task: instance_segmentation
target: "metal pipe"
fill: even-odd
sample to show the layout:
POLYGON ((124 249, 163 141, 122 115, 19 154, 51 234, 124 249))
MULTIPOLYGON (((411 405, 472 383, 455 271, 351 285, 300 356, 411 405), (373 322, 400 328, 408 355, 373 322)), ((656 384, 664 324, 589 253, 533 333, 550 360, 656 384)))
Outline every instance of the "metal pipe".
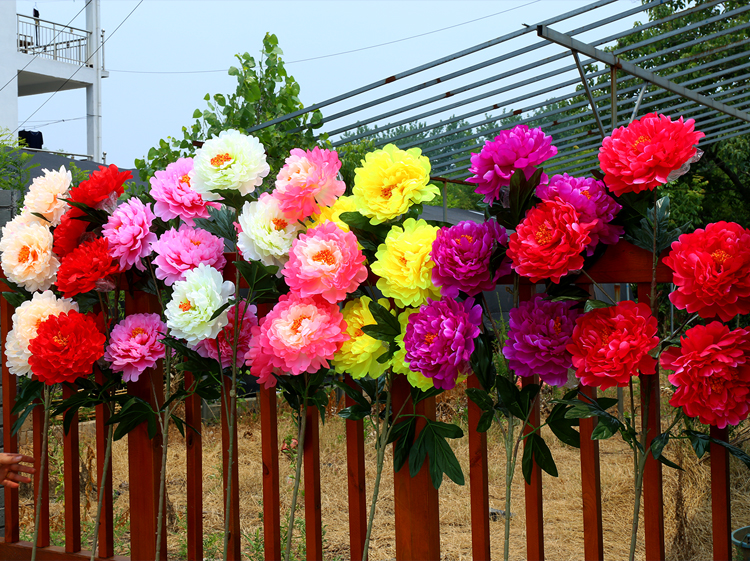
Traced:
POLYGON ((614 66, 610 66, 610 70, 611 76, 610 80, 611 88, 611 121, 612 133, 617 127, 617 68, 614 66))
POLYGON ((649 84, 648 82, 644 82, 639 94, 631 116, 630 122, 632 123, 635 119, 638 113, 639 108, 643 98, 644 93, 646 90, 649 84))
POLYGON ((598 127, 600 131, 602 139, 606 137, 604 130, 598 111, 597 107, 595 103, 586 77, 584 68, 581 64, 577 51, 571 51, 581 78, 583 86, 598 127))

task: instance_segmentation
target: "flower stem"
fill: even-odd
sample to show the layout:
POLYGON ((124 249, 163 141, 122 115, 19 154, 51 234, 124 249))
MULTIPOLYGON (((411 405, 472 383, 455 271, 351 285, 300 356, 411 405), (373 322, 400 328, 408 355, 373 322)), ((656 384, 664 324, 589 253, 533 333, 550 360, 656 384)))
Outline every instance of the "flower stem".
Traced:
POLYGON ((284 560, 289 561, 290 557, 297 499, 300 483, 301 475, 302 459, 301 455, 304 448, 304 443, 306 426, 307 396, 307 383, 300 412, 297 452, 296 461, 296 469, 289 520, 287 531, 287 536, 284 560))
POLYGON ((51 387, 45 384, 43 391, 44 418, 42 440, 42 451, 40 461, 40 467, 38 475, 38 489, 35 506, 35 520, 32 550, 31 561, 35 561, 36 557, 39 531, 42 495, 44 484, 45 470, 45 466, 47 462, 48 434, 49 427, 50 409, 52 394, 51 387))
POLYGON ((607 297, 613 305, 617 306, 617 303, 599 284, 591 277, 587 271, 583 270, 583 272, 588 279, 607 297))
MULTIPOLYGON (((93 531, 93 540, 90 561, 94 561, 96 553, 101 516, 106 476, 108 470, 111 457, 114 425, 109 425, 107 439, 104 463, 102 473, 99 484, 98 502, 97 511, 93 531)), ((110 404, 106 404, 110 409, 110 416, 114 413, 110 404)))
MULTIPOLYGON (((169 410, 172 408, 168 406, 163 413, 163 418, 160 420, 162 432, 162 454, 159 487, 159 495, 155 554, 157 559, 160 557, 160 552, 163 529, 165 500, 166 482, 166 470, 168 447, 169 410)), ((170 399, 171 387, 171 374, 170 353, 168 350, 165 354, 166 386, 165 391, 165 402, 170 399)), ((155 403, 157 404, 155 395, 155 403)))
POLYGON ((506 468, 505 489, 506 493, 505 500, 505 516, 503 557, 505 561, 509 561, 510 523, 512 484, 515 468, 515 458, 513 452, 514 428, 514 417, 508 414, 508 429, 505 436, 506 460, 506 468))

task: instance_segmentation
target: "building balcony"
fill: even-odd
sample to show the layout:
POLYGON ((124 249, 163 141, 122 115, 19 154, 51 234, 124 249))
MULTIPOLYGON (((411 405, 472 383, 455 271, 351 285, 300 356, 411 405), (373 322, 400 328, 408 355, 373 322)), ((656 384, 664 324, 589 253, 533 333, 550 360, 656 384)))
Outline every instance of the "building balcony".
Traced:
POLYGON ((76 28, 21 14, 17 14, 17 47, 19 52, 34 56, 82 66, 90 66, 91 53, 95 50, 90 31, 76 28))

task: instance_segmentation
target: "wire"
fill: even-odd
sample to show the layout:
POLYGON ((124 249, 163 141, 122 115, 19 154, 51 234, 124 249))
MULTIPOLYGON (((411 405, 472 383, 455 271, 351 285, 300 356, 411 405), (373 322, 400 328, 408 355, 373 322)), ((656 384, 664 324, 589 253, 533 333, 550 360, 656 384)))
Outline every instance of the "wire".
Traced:
MULTIPOLYGON (((498 12, 464 22, 412 36, 374 45, 336 53, 292 61, 285 62, 286 65, 328 58, 362 51, 389 45, 421 37, 444 31, 493 17, 540 2, 542 0, 533 0, 533 1, 498 12)), ((138 74, 192 74, 211 73, 226 72, 227 69, 191 71, 146 71, 110 69, 109 72, 131 73, 138 74)))
POLYGON ((88 118, 86 117, 88 116, 82 116, 84 117, 80 117, 68 119, 64 119, 56 120, 44 123, 44 124, 37 125, 33 128, 37 129, 45 127, 51 125, 67 122, 75 121, 88 118))
MULTIPOLYGON (((18 131, 23 125, 49 102, 77 73, 83 67, 79 67, 70 77, 66 79, 60 87, 54 92, 25 120, 10 134, 13 134, 18 131)), ((98 47, 91 56, 93 57, 120 28, 132 15, 143 2, 145 0, 140 0, 138 3, 124 19, 115 29, 112 33, 110 33, 107 37, 98 47)))
MULTIPOLYGON (((1 93, 13 80, 17 79, 21 72, 22 72, 42 53, 40 52, 35 55, 22 69, 18 71, 16 75, 12 78, 0 89, 1 93)), ((65 27, 68 27, 83 11, 91 2, 93 0, 88 0, 81 10, 68 22, 65 27)), ((53 39, 53 43, 65 29, 61 29, 53 39)))

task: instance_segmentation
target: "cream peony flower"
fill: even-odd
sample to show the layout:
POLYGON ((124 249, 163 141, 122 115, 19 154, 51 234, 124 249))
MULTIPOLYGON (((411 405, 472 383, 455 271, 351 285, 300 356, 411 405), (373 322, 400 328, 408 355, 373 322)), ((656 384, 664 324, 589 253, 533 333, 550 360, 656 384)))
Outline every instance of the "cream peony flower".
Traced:
POLYGON ((48 227, 37 222, 29 221, 28 215, 22 214, 2 229, 2 238, 0 238, 0 246, 2 269, 8 279, 31 292, 39 290, 47 290, 56 281, 56 274, 60 264, 52 250, 53 242, 53 235, 48 227))
POLYGON ((194 168, 189 174, 191 188, 201 195, 204 201, 212 201, 221 200, 221 196, 215 192, 221 190, 237 190, 243 196, 250 194, 259 186, 270 171, 266 158, 264 146, 255 137, 245 135, 236 130, 221 131, 219 136, 206 141, 202 148, 197 151, 193 160, 194 168))
POLYGON ((34 179, 24 200, 24 211, 39 213, 47 219, 52 227, 59 225, 62 216, 70 206, 64 201, 59 199, 68 198, 68 192, 72 179, 72 174, 62 166, 59 171, 43 169, 44 175, 34 179))
POLYGON ((54 316, 74 310, 79 311, 78 304, 68 298, 58 299, 51 290, 47 290, 42 293, 35 293, 30 301, 23 302, 15 311, 12 318, 12 329, 7 335, 5 352, 8 369, 13 374, 19 376, 31 376, 31 369, 28 361, 30 354, 28 349, 30 340, 36 337, 38 326, 50 316, 54 316))
POLYGON ((174 282, 172 300, 167 304, 165 313, 170 335, 183 339, 192 347, 204 339, 214 339, 228 322, 226 309, 216 319, 211 319, 215 312, 234 295, 235 287, 231 281, 224 281, 220 271, 201 263, 198 267, 186 272, 184 280, 174 282))

